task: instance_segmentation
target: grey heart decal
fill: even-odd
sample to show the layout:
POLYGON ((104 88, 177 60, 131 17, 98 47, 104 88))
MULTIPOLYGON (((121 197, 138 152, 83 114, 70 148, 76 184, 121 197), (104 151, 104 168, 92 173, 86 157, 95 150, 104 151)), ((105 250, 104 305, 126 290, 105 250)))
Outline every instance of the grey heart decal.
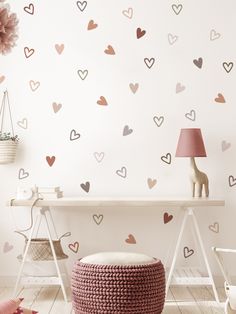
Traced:
POLYGON ((22 167, 19 171, 18 175, 18 179, 24 179, 28 177, 29 175, 28 171, 27 173, 22 167))
POLYGON ((72 141, 76 140, 80 138, 80 134, 79 133, 75 133, 77 132, 73 129, 72 131, 71 129, 70 136, 70 140, 72 141))
POLYGON ((123 130, 123 136, 126 136, 132 133, 133 131, 134 130, 128 127, 130 126, 126 125, 123 130))
POLYGON ((157 117, 159 116, 154 116, 153 119, 156 125, 159 127, 163 124, 164 120, 164 117, 163 116, 157 117))
POLYGON ((94 156, 97 161, 97 162, 101 162, 103 159, 105 155, 104 152, 100 152, 102 153, 95 152, 94 155, 94 156))
POLYGON ((185 114, 185 117, 190 120, 193 121, 197 120, 196 119, 196 114, 195 110, 191 110, 190 112, 185 114))
POLYGON ((84 183, 80 184, 81 188, 86 192, 88 193, 90 189, 90 182, 86 182, 84 185, 84 183))
POLYGON ((88 74, 88 70, 78 70, 77 72, 79 76, 82 80, 86 80, 84 79, 86 78, 88 74))
POLYGON ((98 214, 94 214, 93 217, 93 219, 97 225, 100 225, 103 220, 104 216, 102 214, 96 215, 98 214))
POLYGON ((126 167, 122 167, 121 169, 116 171, 116 174, 123 178, 126 178, 127 174, 127 170, 126 167))

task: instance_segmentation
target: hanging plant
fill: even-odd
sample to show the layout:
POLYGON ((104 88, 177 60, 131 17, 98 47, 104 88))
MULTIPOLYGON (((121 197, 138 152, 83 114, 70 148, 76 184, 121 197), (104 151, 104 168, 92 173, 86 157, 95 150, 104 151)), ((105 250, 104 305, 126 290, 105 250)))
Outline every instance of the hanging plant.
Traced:
POLYGON ((17 34, 17 29, 18 21, 17 17, 15 13, 11 13, 10 10, 9 5, 3 4, 4 0, 0 0, 0 53, 4 55, 10 52, 11 52, 11 50, 15 45, 15 43, 18 37, 17 34))
POLYGON ((15 135, 13 125, 11 110, 9 99, 7 90, 5 91, 3 96, 1 108, 0 106, 0 164, 4 164, 13 163, 15 160, 18 145, 18 141, 19 139, 17 135, 15 135), (7 107, 8 108, 10 121, 11 125, 11 132, 4 132, 3 130, 6 111, 7 107))

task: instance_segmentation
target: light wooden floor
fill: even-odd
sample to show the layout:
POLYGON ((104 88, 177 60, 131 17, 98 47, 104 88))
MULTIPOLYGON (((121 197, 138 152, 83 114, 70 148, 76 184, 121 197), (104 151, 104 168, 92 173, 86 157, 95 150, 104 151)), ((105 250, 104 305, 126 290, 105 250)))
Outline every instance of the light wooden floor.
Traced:
MULTIPOLYGON (((211 290, 206 287, 195 288, 177 287, 171 287, 167 297, 167 301, 163 312, 165 314, 181 314, 179 313, 187 314, 224 314, 223 303, 220 305, 213 301, 213 295, 211 290)), ((65 303, 61 292, 60 288, 51 287, 45 288, 35 287, 37 288, 27 288, 20 290, 18 297, 24 297, 23 306, 33 309, 39 312, 39 314, 73 314, 71 303, 65 303)), ((0 288, 0 300, 4 300, 10 298, 12 295, 12 288, 0 288)), ((218 291, 221 302, 225 301, 224 289, 220 288, 218 291)))

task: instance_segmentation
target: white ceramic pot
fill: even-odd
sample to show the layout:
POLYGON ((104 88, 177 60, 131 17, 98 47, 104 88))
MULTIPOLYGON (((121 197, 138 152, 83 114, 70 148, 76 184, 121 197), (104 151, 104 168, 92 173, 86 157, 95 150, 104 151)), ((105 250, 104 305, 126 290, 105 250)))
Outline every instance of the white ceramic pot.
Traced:
POLYGON ((13 163, 15 160, 16 153, 18 142, 17 142, 10 140, 3 140, 5 141, 0 141, 0 164, 4 164, 13 163))

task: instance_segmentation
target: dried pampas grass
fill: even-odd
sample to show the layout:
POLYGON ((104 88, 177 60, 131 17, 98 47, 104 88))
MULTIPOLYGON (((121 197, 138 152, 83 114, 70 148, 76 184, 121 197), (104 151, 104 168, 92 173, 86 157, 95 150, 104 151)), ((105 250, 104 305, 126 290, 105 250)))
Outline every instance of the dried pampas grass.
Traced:
MULTIPOLYGON (((3 4, 2 8, 0 4, 0 53, 3 54, 8 54, 15 45, 15 42, 18 38, 17 34, 17 30, 18 20, 16 14, 10 12, 8 7, 4 5, 3 4)), ((5 0, 0 0, 0 3, 4 1, 5 0)))

